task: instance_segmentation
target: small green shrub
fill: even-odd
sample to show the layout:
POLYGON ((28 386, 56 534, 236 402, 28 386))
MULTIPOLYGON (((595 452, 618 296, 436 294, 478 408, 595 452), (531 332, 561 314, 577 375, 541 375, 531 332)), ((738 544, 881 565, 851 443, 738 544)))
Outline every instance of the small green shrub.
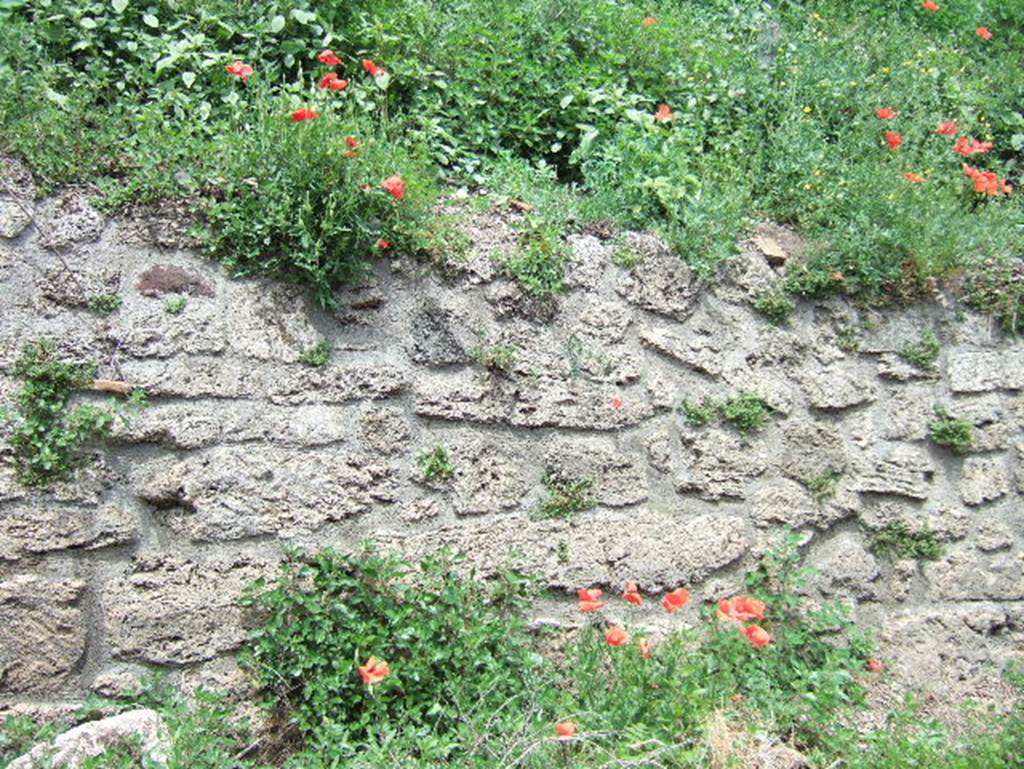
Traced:
POLYGON ((259 620, 243 658, 266 695, 300 731, 308 749, 299 766, 332 766, 328 756, 349 753, 368 740, 385 744, 402 732, 416 739, 420 748, 431 754, 455 738, 468 714, 496 714, 545 675, 528 637, 524 610, 527 597, 533 594, 534 581, 509 570, 488 584, 459 571, 460 560, 444 552, 414 565, 393 554, 381 553, 369 545, 351 556, 327 550, 308 556, 293 555, 282 564, 279 576, 269 583, 261 579, 249 586, 245 601, 259 620), (381 683, 367 687, 357 669, 372 657, 388 662, 390 673, 381 683))
POLYGON ((963 287, 963 299, 969 306, 993 316, 1008 334, 1018 334, 1024 325, 1024 265, 1019 258, 1006 258, 1002 259, 991 259, 966 271, 963 287))
POLYGON ((433 449, 421 451, 416 458, 424 479, 428 481, 442 481, 449 480, 454 476, 455 470, 447 449, 443 444, 438 444, 433 449))
POLYGON ((905 344, 899 352, 900 357, 907 362, 924 371, 934 371, 941 349, 941 344, 933 331, 926 329, 922 333, 918 341, 905 344))
POLYGON ((311 367, 324 367, 329 363, 332 353, 332 345, 326 340, 321 340, 314 345, 304 351, 300 357, 300 362, 311 367))
POLYGON ((121 296, 117 294, 97 294, 89 297, 88 304, 89 308, 94 312, 101 315, 108 315, 118 310, 123 305, 123 300, 121 296))
POLYGON ((841 476, 840 473, 830 468, 826 468, 822 472, 804 479, 803 483, 816 501, 820 504, 834 497, 838 488, 838 481, 841 476))
POLYGON ((719 411, 723 419, 730 423, 744 436, 762 429, 773 409, 763 397, 756 393, 750 392, 742 392, 736 396, 722 402, 719 406, 719 411))
POLYGON ((935 411, 937 418, 928 425, 930 439, 938 445, 949 447, 956 455, 963 455, 969 453, 974 444, 974 425, 967 420, 951 418, 942 407, 936 407, 935 411))
POLYGON ((592 479, 569 479, 549 472, 544 475, 543 483, 548 495, 531 513, 531 519, 538 520, 569 518, 578 513, 591 509, 597 504, 591 495, 593 484, 592 479))
POLYGON ((511 370, 517 360, 517 351, 514 346, 503 344, 494 344, 492 345, 481 345, 474 348, 471 353, 471 357, 480 365, 489 370, 507 372, 511 370))
POLYGON ((46 487, 55 482, 69 478, 82 460, 81 450, 88 442, 107 436, 116 416, 126 420, 129 411, 145 406, 145 394, 138 389, 123 403, 113 400, 102 406, 85 403, 72 407, 68 405, 75 391, 91 384, 96 369, 90 364, 61 360, 54 344, 49 339, 27 343, 15 364, 14 375, 24 383, 17 397, 16 414, 0 413, 14 423, 10 440, 16 459, 20 479, 25 485, 46 487))
POLYGON ((907 524, 900 522, 888 524, 873 536, 872 548, 877 552, 895 557, 919 560, 938 560, 944 554, 944 548, 938 534, 927 527, 913 531, 907 524))
POLYGON ((561 233, 551 225, 540 223, 531 226, 521 235, 519 244, 514 251, 503 258, 500 263, 503 271, 515 280, 528 295, 536 299, 544 300, 552 298, 563 290, 568 249, 561 239, 561 233))
POLYGON ((699 403, 695 403, 685 400, 679 407, 690 425, 696 427, 700 427, 705 425, 715 418, 718 412, 719 405, 710 399, 705 398, 699 403))
POLYGON ((172 315, 178 315, 182 313, 188 304, 188 297, 184 295, 167 299, 164 303, 163 308, 166 313, 172 315))
POLYGON ((758 296, 754 303, 754 308, 760 313, 767 318, 772 325, 783 325, 797 308, 790 296, 780 289, 769 289, 758 296))

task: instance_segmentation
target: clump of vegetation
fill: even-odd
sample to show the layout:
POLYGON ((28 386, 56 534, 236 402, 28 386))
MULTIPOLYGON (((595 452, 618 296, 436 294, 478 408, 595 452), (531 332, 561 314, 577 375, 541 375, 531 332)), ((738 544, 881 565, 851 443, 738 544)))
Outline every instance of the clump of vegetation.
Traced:
POLYGON ((300 362, 311 367, 324 367, 329 363, 333 351, 332 346, 327 340, 321 340, 303 352, 300 357, 300 362))
POLYGON ((428 481, 444 481, 449 480, 454 476, 455 467, 445 446, 439 443, 433 449, 421 451, 416 458, 424 479, 428 481))
POLYGON ((802 481, 805 486, 811 494, 815 501, 821 504, 834 497, 838 489, 838 482, 842 474, 830 468, 826 468, 819 473, 807 478, 802 481))
POLYGON ((912 365, 924 371, 934 372, 941 349, 941 344, 937 337, 932 330, 926 329, 922 333, 918 341, 906 343, 899 352, 901 358, 912 365))
POLYGON ((916 530, 911 529, 908 525, 902 522, 894 522, 887 525, 875 533, 871 547, 877 552, 899 558, 922 560, 938 560, 944 554, 944 547, 937 533, 926 527, 916 530))
POLYGON ((707 424, 717 416, 719 405, 711 399, 705 398, 699 404, 685 399, 679 407, 687 421, 691 426, 700 427, 707 424))
POLYGON ((107 293, 105 294, 98 294, 90 296, 88 300, 88 307, 94 312, 101 315, 108 315, 118 310, 123 304, 123 299, 119 294, 113 293, 107 293))
POLYGON ((772 325, 783 325, 796 308, 794 301, 783 289, 774 288, 761 293, 756 299, 753 306, 760 313, 767 318, 772 325))
POLYGON ((612 254, 611 258, 613 263, 627 270, 632 270, 642 261, 642 257, 635 249, 630 246, 628 240, 622 237, 619 237, 614 241, 612 254))
POLYGON ((178 315, 182 313, 188 304, 188 297, 183 295, 178 297, 168 298, 164 303, 163 308, 166 313, 172 315, 178 315))
POLYGON ((489 370, 505 372, 510 371, 515 364, 517 357, 517 351, 515 347, 507 344, 493 344, 491 345, 480 345, 471 350, 471 357, 480 365, 489 370))
POLYGON ((543 482, 548 495, 531 513, 531 518, 535 520, 558 519, 569 518, 576 514, 593 508, 597 501, 592 497, 593 481, 587 478, 570 479, 549 471, 544 475, 543 482))
POLYGON ((963 286, 963 299, 968 305, 993 316, 1007 333, 1017 335, 1024 326, 1024 263, 1014 257, 1001 259, 990 259, 967 271, 963 286))
POLYGON ((936 406, 935 411, 937 418, 928 425, 930 439, 938 445, 949 447, 956 455, 964 455, 970 452, 974 444, 974 426, 970 421, 953 418, 941 407, 936 406))
POLYGON ((753 392, 742 392, 736 396, 722 402, 718 409, 723 419, 730 423, 744 436, 762 429, 773 410, 766 400, 758 394, 753 392))
POLYGON ((850 353, 856 352, 860 349, 862 332, 860 327, 855 325, 851 325, 843 328, 837 333, 836 340, 836 345, 845 352, 850 353))
POLYGON ((568 249, 561 239, 561 232, 557 229, 543 223, 529 228, 521 237, 520 242, 515 251, 505 257, 501 262, 502 270, 515 280, 528 295, 536 299, 544 300, 552 298, 563 290, 568 249))
POLYGON ((45 487, 70 477, 83 460, 82 451, 85 445, 108 435, 116 417, 126 419, 130 411, 145 405, 145 394, 137 389, 123 402, 112 400, 102 406, 89 403, 69 406, 74 391, 91 386, 96 368, 90 364, 62 359, 51 340, 39 340, 26 345, 15 364, 14 375, 24 383, 16 398, 16 413, 2 412, 0 416, 14 424, 10 443, 15 455, 20 480, 26 485, 45 487))

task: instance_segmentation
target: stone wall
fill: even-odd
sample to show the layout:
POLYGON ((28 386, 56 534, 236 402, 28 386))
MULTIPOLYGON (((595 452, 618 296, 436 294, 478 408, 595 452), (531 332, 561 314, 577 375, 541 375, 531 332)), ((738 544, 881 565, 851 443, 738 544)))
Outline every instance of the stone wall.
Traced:
MULTIPOLYGON (((819 595, 852 599, 863 622, 878 626, 891 671, 936 687, 992 672, 1020 651, 1024 625, 1024 569, 1020 498, 1024 485, 1024 346, 1001 338, 986 319, 941 303, 873 313, 838 299, 802 305, 788 327, 772 327, 751 309, 750 299, 778 275, 751 245, 711 284, 703 284, 652 235, 628 236, 640 263, 631 271, 612 264, 612 244, 589 235, 572 235, 568 292, 549 307, 532 302, 496 271, 494 257, 515 242, 509 213, 466 213, 474 246, 466 264, 448 273, 403 259, 380 264, 362 287, 339 294, 337 310, 323 312, 304 291, 267 280, 229 279, 215 263, 185 248, 184 221, 172 207, 111 221, 97 213, 80 190, 33 202, 30 179, 14 171, 30 218, 10 200, 0 202, 0 396, 8 403, 18 388, 10 369, 25 339, 52 336, 67 353, 99 363, 100 375, 145 387, 153 404, 95 455, 76 481, 43 494, 21 488, 5 455, 0 475, 0 709, 58 706, 92 691, 113 692, 146 666, 166 667, 186 685, 237 685, 233 656, 246 632, 236 598, 247 581, 272 571, 285 545, 349 547, 369 536, 417 555, 450 543, 487 573, 515 550, 554 590, 537 614, 553 621, 578 622, 570 591, 593 584, 618 589, 628 577, 650 592, 686 584, 699 603, 739 589, 741 574, 786 524, 803 532, 819 595), (745 438, 727 424, 691 427, 677 410, 683 399, 722 398, 746 390, 759 391, 776 410, 766 428, 745 438), (872 532, 897 521, 934 528, 947 543, 944 558, 931 563, 885 558, 869 550, 872 532), (593 481, 594 508, 566 520, 531 521, 548 473, 593 481), (977 449, 963 458, 929 442, 926 430, 936 404, 976 424, 977 449), (944 345, 934 374, 909 366, 896 353, 931 328, 944 345), (441 441, 449 448, 456 470, 450 482, 423 482, 415 457, 441 441), (474 361, 473 350, 498 344, 516 349, 510 371, 489 370, 474 361), (818 504, 803 482, 829 468, 840 473, 835 497, 818 504), (120 293, 124 307, 106 318, 88 311, 86 296, 106 292, 120 293), (325 368, 304 366, 300 354, 323 337, 335 346, 325 368), (191 291, 184 313, 167 314, 161 291, 191 291)), ((667 622, 653 607, 646 621, 667 622)))

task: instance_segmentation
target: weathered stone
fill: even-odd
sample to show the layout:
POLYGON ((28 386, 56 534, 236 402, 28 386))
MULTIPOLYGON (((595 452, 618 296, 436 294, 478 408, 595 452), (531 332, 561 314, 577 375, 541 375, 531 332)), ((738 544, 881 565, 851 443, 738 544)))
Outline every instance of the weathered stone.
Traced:
POLYGON ((64 248, 75 243, 82 243, 96 240, 102 231, 104 220, 101 214, 93 208, 87 196, 83 191, 72 189, 50 199, 40 205, 36 217, 37 221, 46 222, 39 243, 48 248, 64 248))
POLYGON ((679 361, 697 370, 712 376, 720 376, 723 371, 723 354, 729 339, 713 334, 684 335, 680 330, 665 327, 645 326, 640 328, 640 339, 647 346, 669 357, 679 361))
POLYGON ((942 560, 925 565, 925 574, 933 590, 942 600, 957 601, 986 599, 1010 601, 1024 600, 1024 553, 1000 552, 988 555, 980 555, 974 551, 962 547, 949 552, 942 560))
POLYGON ((0 238, 13 239, 22 233, 31 221, 29 214, 32 204, 31 200, 13 200, 5 198, 0 198, 0 238))
POLYGON ((692 310, 698 290, 692 272, 681 257, 677 256, 659 237, 644 233, 627 233, 627 246, 640 257, 639 265, 628 276, 618 289, 620 294, 633 304, 641 308, 680 320, 685 319, 692 310))
POLYGON ((151 297, 161 297, 169 294, 176 295, 186 294, 196 296, 214 297, 214 290, 207 280, 183 267, 176 265, 156 265, 143 272, 138 278, 136 285, 137 291, 144 296, 151 297))
POLYGON ((337 521, 367 512, 375 502, 391 502, 394 497, 394 469, 368 458, 333 449, 311 452, 289 449, 276 449, 262 445, 250 447, 220 447, 200 452, 173 464, 160 460, 147 463, 140 468, 139 496, 163 511, 167 525, 197 541, 230 540, 272 533, 285 538, 314 531, 327 522, 337 521))
POLYGON ((934 411, 935 390, 929 385, 912 384, 895 390, 888 401, 881 402, 874 407, 873 416, 873 424, 877 425, 879 437, 888 440, 924 441, 929 435, 928 425, 937 418, 934 411))
POLYGON ((514 508, 521 504, 526 487, 517 457, 506 449, 491 441, 468 438, 451 447, 455 474, 452 480, 452 503, 457 515, 477 515, 497 512, 514 508))
POLYGON ((790 421, 781 424, 781 449, 778 469, 783 474, 799 481, 803 481, 817 476, 826 471, 846 473, 851 464, 844 441, 832 424, 816 422, 790 421))
POLYGON ((1024 350, 1011 348, 998 351, 983 351, 957 350, 950 353, 947 368, 948 377, 952 391, 957 393, 970 392, 982 392, 1002 389, 1009 390, 1019 390, 1024 388, 1024 350))
POLYGON ((873 453, 859 460, 852 479, 851 488, 857 491, 893 494, 918 499, 927 499, 934 467, 925 453, 916 448, 898 444, 879 444, 873 453))
POLYGON ((618 451, 610 440, 592 441, 562 439, 553 441, 546 453, 546 468, 559 477, 571 479, 586 479, 592 482, 591 494, 598 505, 613 507, 628 506, 645 501, 648 495, 646 474, 642 465, 634 459, 618 451))
POLYGON ((879 568, 875 559, 865 548, 860 537, 853 533, 845 532, 832 538, 817 549, 808 561, 809 565, 816 570, 815 584, 824 596, 842 595, 858 599, 875 599, 879 589, 875 583, 879 576, 879 568))
POLYGON ((750 511, 755 525, 762 527, 772 527, 780 524, 795 528, 807 526, 826 527, 849 514, 849 511, 825 501, 821 503, 816 502, 804 486, 793 481, 780 478, 768 482, 750 496, 750 511))
POLYGON ((939 378, 938 372, 921 368, 909 363, 897 354, 891 353, 883 353, 879 358, 877 372, 880 377, 901 382, 916 380, 934 380, 939 378))
POLYGON ((42 502, 30 505, 0 507, 0 560, 13 560, 25 555, 75 548, 93 549, 129 543, 135 538, 135 520, 131 512, 120 506, 114 505, 93 509, 68 508, 58 504, 42 502))
POLYGON ((979 524, 975 542, 978 549, 986 553, 990 553, 1012 548, 1015 540, 1011 529, 1006 525, 996 521, 984 520, 979 524))
POLYGON ((684 448, 682 453, 683 465, 676 473, 675 484, 678 492, 697 492, 703 499, 744 498, 749 482, 766 471, 768 464, 766 447, 760 440, 750 445, 746 444, 734 432, 718 428, 705 428, 695 434, 684 434, 682 440, 684 448))
POLYGON ((360 418, 360 426, 363 445, 367 450, 390 456, 404 452, 409 447, 410 431, 409 423, 401 410, 388 407, 375 407, 366 411, 360 418))
POLYGON ((29 753, 12 761, 7 769, 77 769, 87 763, 96 765, 89 760, 110 750, 132 744, 132 751, 144 756, 144 765, 159 767, 166 766, 171 750, 170 732, 160 715, 150 709, 137 709, 79 725, 55 737, 52 741, 34 746, 29 753))
POLYGON ((607 266, 610 260, 610 250, 601 240, 592 235, 582 234, 571 235, 566 239, 571 251, 570 265, 566 275, 566 284, 570 287, 580 287, 590 289, 596 289, 607 272, 607 266))
POLYGON ((257 577, 267 575, 272 567, 266 562, 244 556, 228 560, 196 562, 171 556, 146 555, 136 558, 124 573, 102 586, 98 596, 113 655, 116 659, 166 665, 184 665, 210 659, 238 648, 246 637, 239 600, 243 588, 257 577))
POLYGON ((877 397, 877 387, 861 372, 836 365, 826 369, 805 374, 803 382, 810 402, 813 407, 822 410, 840 410, 871 402, 877 397))
POLYGON ((455 330, 460 324, 452 312, 433 301, 425 301, 410 318, 410 340, 408 347, 410 357, 414 362, 434 366, 441 366, 467 362, 469 357, 455 330))
POLYGON ((972 506, 980 505, 999 499, 1009 493, 1011 480, 1005 462, 995 459, 976 457, 968 457, 963 462, 959 487, 961 497, 965 504, 972 506))
POLYGON ((87 635, 82 611, 77 604, 85 587, 84 583, 75 579, 56 580, 34 575, 20 575, 0 582, 0 614, 3 618, 0 628, 0 694, 39 694, 59 690, 67 684, 86 651, 87 635))

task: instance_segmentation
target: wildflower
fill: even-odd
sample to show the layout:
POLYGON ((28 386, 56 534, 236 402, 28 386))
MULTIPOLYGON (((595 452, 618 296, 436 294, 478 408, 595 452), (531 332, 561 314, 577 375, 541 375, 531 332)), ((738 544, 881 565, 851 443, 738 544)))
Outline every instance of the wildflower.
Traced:
POLYGON ((663 123, 673 120, 675 116, 668 104, 663 103, 659 105, 654 117, 655 121, 663 123))
POLYGON ((345 90, 349 85, 349 81, 341 78, 334 72, 327 72, 319 82, 319 87, 323 89, 330 89, 340 91, 345 90))
POLYGON ((640 652, 643 659, 648 660, 652 658, 653 653, 652 646, 646 637, 639 641, 638 646, 640 652))
POLYGON ((354 136, 347 136, 345 141, 348 148, 344 155, 348 158, 355 158, 358 154, 359 141, 354 136))
POLYGON ((876 115, 879 119, 888 120, 895 118, 898 113, 894 110, 890 108, 886 107, 887 108, 881 108, 876 111, 876 115))
POLYGON ((565 722, 560 722, 555 725, 555 730, 559 738, 567 738, 575 736, 577 729, 575 722, 569 721, 563 721, 565 722))
POLYGON ((1008 194, 1012 191, 1012 187, 1007 181, 1001 181, 996 173, 991 171, 981 171, 965 164, 963 166, 964 173, 974 182, 975 191, 981 194, 993 195, 1008 194))
POLYGON ((291 118, 294 122, 300 122, 315 119, 319 117, 319 113, 314 110, 307 108, 300 108, 292 113, 291 118))
POLYGON ((599 600, 604 594, 602 590, 595 588, 590 588, 586 589, 582 589, 578 591, 578 596, 581 601, 588 600, 599 600))
POLYGON ((605 606, 605 602, 601 600, 603 593, 601 589, 582 589, 578 591, 579 603, 580 612, 589 613, 599 610, 605 606))
POLYGON ((748 621, 755 618, 761 620, 765 619, 765 604, 760 600, 748 597, 739 597, 731 599, 722 599, 719 603, 719 618, 732 621, 748 621))
POLYGON ((620 646, 628 644, 630 640, 630 635, 620 627, 612 625, 608 630, 606 634, 606 642, 612 646, 620 646))
POLYGON ((321 63, 331 66, 337 66, 343 63, 341 59, 330 49, 326 49, 319 54, 318 58, 321 63))
POLYGON ((772 639, 771 635, 758 625, 751 625, 744 628, 742 632, 755 647, 761 648, 771 643, 772 639))
POLYGON ((924 0, 923 7, 927 10, 933 12, 940 10, 939 6, 931 0, 924 0))
POLYGON ((687 589, 683 588, 678 588, 667 593, 662 600, 662 605, 666 612, 671 613, 683 608, 689 602, 689 593, 687 589))
POLYGON ((253 67, 241 61, 237 61, 224 67, 228 73, 237 77, 245 81, 253 75, 254 71, 253 67))
POLYGON ((965 157, 990 151, 994 145, 990 142, 982 142, 970 137, 963 136, 958 138, 954 146, 953 151, 965 157))
POLYGON ((384 69, 375 64, 376 63, 369 59, 362 59, 362 65, 365 71, 374 77, 384 74, 384 69))
POLYGON ((653 17, 649 16, 644 18, 641 22, 642 26, 647 27, 651 27, 657 24, 657 19, 653 17))
POLYGON ((616 410, 622 410, 624 403, 622 399, 618 397, 614 397, 611 402, 611 406, 616 410))
POLYGON ((382 238, 377 241, 376 245, 379 250, 385 250, 390 248, 391 243, 387 240, 382 238))
POLYGON ((957 124, 953 121, 947 121, 939 124, 938 128, 934 132, 938 134, 950 136, 956 135, 958 131, 957 124))
POLYGON ((405 196, 407 187, 405 181, 399 176, 395 175, 385 179, 382 183, 382 187, 393 196, 396 200, 403 200, 405 196))
POLYGON ((885 666, 883 662, 877 659, 868 659, 865 665, 866 669, 870 672, 881 672, 885 666))
POLYGON ((910 183, 915 184, 919 184, 924 182, 925 178, 922 176, 913 172, 907 172, 903 175, 910 183))
POLYGON ((993 33, 987 27, 984 26, 976 28, 976 35, 984 40, 989 40, 993 37, 993 33))
POLYGON ((643 598, 640 593, 636 582, 627 581, 623 597, 628 602, 637 606, 642 606, 643 602, 643 598))
POLYGON ((893 131, 886 131, 885 136, 885 140, 890 150, 896 150, 903 144, 904 140, 900 133, 893 131))
POLYGON ((358 670, 364 684, 371 685, 378 683, 388 676, 390 672, 387 661, 378 660, 372 655, 363 666, 359 666, 358 670))

